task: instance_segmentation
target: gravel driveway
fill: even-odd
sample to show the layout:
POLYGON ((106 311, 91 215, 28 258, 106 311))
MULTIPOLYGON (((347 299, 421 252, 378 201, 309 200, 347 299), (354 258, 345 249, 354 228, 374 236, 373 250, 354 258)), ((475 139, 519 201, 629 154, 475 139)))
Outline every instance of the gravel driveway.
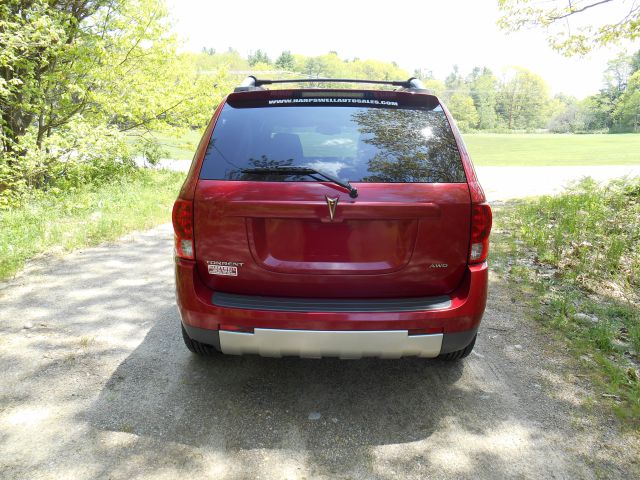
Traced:
POLYGON ((170 226, 165 225, 151 231, 135 234, 117 243, 79 251, 64 257, 37 260, 16 278, 0 287, 0 479, 134 479, 143 478, 287 479, 336 478, 365 479, 483 478, 638 478, 638 445, 634 437, 624 434, 613 416, 585 406, 594 394, 559 348, 539 333, 501 279, 492 277, 489 304, 475 353, 464 362, 452 363, 414 359, 345 361, 230 357, 203 360, 192 355, 182 346, 173 291, 170 226))
POLYGON ((640 176, 640 165, 630 166, 590 166, 582 167, 568 166, 546 167, 476 167, 477 174, 489 201, 504 200, 549 194, 556 194, 563 190, 567 184, 585 177, 590 177, 600 182, 627 176, 640 176))

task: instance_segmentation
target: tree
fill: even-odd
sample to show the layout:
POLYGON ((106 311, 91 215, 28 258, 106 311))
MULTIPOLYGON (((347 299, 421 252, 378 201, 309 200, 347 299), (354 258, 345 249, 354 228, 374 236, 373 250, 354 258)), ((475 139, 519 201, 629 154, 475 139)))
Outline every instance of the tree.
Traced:
POLYGON ((505 125, 510 129, 531 129, 543 127, 545 123, 544 108, 548 100, 548 88, 541 77, 523 68, 517 67, 513 69, 511 77, 502 83, 497 98, 497 111, 505 125))
POLYGON ((425 84, 426 89, 431 91, 434 94, 439 97, 443 97, 445 94, 446 88, 443 82, 432 78, 428 78, 423 81, 424 86, 425 84))
POLYGON ((323 61, 319 58, 315 57, 310 57, 305 61, 304 70, 305 74, 310 78, 319 78, 324 76, 324 70, 325 66, 323 61))
POLYGON ((496 127, 497 117, 496 113, 497 91, 497 79, 489 69, 476 67, 466 81, 470 87, 470 93, 478 114, 478 128, 483 129, 490 129, 496 127))
POLYGON ((478 113, 474 105, 474 102, 471 96, 461 92, 457 92, 452 95, 448 103, 448 107, 456 121, 459 127, 462 131, 466 131, 472 128, 476 128, 478 124, 479 118, 478 113))
POLYGON ((632 57, 624 53, 620 53, 613 59, 607 62, 607 68, 604 73, 604 78, 605 88, 615 98, 619 97, 624 91, 626 89, 628 80, 633 72, 632 57))
POLYGON ((225 51, 220 52, 216 52, 212 55, 199 54, 194 57, 192 61, 192 68, 201 73, 208 73, 213 71, 225 69, 234 70, 245 70, 249 69, 249 65, 247 59, 243 58, 237 50, 230 48, 225 51))
POLYGON ((68 174, 74 163, 91 163, 93 171, 98 171, 108 163, 123 163, 129 156, 120 132, 170 126, 181 127, 202 124, 210 108, 202 105, 214 103, 217 94, 214 86, 223 80, 220 73, 205 76, 192 69, 187 56, 176 54, 176 39, 167 33, 167 13, 162 0, 8 0, 0 5, 0 143, 0 194, 21 175, 28 176, 30 185, 38 187, 56 177, 55 168, 68 174))
POLYGON ((433 79, 434 79, 433 71, 432 70, 428 70, 424 68, 415 68, 412 76, 422 80, 433 79))
POLYGON ((607 63, 607 68, 603 75, 603 86, 598 94, 588 97, 582 105, 582 112, 585 119, 585 128, 592 130, 597 130, 608 129, 611 131, 621 128, 615 125, 619 120, 614 113, 621 98, 627 88, 629 78, 633 69, 631 56, 621 53, 607 63))
POLYGON ((498 0, 499 8, 503 14, 498 23, 502 29, 511 32, 530 27, 538 27, 547 30, 547 39, 552 48, 568 56, 586 53, 595 48, 618 43, 624 40, 634 40, 640 37, 640 5, 634 1, 623 4, 614 3, 613 0, 553 0, 542 2, 535 0, 498 0), (617 12, 614 5, 621 5, 617 12), (613 21, 608 20, 613 14, 613 21))
POLYGON ((546 128, 555 133, 574 133, 584 129, 579 116, 580 110, 578 101, 574 97, 558 94, 547 104, 547 116, 550 118, 546 128))
POLYGON ((621 97, 613 113, 613 115, 618 125, 619 131, 631 131, 636 132, 640 131, 640 71, 637 71, 629 78, 627 87, 621 97))
POLYGON ((259 49, 254 53, 250 53, 248 56, 248 62, 250 66, 254 66, 257 64, 261 63, 269 65, 271 61, 267 54, 260 49, 259 49))
POLYGON ((450 96, 459 91, 466 92, 469 90, 467 88, 463 78, 459 71, 458 65, 454 65, 451 73, 447 76, 445 80, 445 84, 448 96, 450 96))
POLYGON ((631 60, 631 72, 632 74, 638 71, 640 71, 640 50, 638 50, 632 55, 631 60))
POLYGON ((295 67, 295 61, 293 56, 290 51, 283 51, 278 58, 275 63, 276 66, 282 70, 293 71, 295 67))
POLYGON ((18 142, 27 132, 28 128, 37 122, 36 144, 40 147, 45 136, 57 127, 62 125, 89 106, 89 88, 93 83, 93 77, 89 75, 96 57, 101 58, 99 46, 89 41, 104 28, 101 24, 88 31, 82 28, 83 21, 95 14, 102 8, 112 8, 116 2, 96 2, 87 0, 76 2, 55 1, 49 2, 39 1, 9 0, 0 7, 0 59, 1 139, 4 153, 25 154, 25 147, 18 142))

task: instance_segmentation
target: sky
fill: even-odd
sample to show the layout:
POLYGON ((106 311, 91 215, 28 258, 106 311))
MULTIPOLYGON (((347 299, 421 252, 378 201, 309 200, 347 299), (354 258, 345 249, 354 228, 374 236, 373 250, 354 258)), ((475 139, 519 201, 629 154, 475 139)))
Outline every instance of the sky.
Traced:
POLYGON ((552 93, 566 93, 580 98, 596 93, 602 85, 602 77, 607 61, 623 49, 616 47, 598 50, 585 57, 567 58, 549 48, 543 31, 529 30, 508 34, 501 32, 496 24, 499 14, 496 0, 465 0, 377 2, 322 0, 313 2, 295 1, 257 1, 219 2, 203 0, 168 0, 174 31, 182 38, 184 50, 200 51, 204 45, 220 51, 232 47, 244 55, 261 48, 274 60, 284 50, 306 55, 318 55, 336 51, 341 58, 375 59, 395 62, 411 73, 417 68, 431 70, 436 78, 443 80, 456 63, 464 76, 475 66, 488 66, 499 78, 512 66, 524 67, 540 75, 550 87, 552 93))

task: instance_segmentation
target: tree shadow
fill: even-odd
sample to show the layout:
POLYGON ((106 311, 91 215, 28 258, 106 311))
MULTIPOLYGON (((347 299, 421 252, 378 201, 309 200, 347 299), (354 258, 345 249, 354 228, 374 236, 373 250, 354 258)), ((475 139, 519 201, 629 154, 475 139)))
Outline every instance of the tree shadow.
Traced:
POLYGON ((87 415, 87 420, 100 428, 119 431, 125 427, 139 435, 147 435, 194 446, 215 445, 224 451, 263 448, 287 448, 292 430, 299 433, 301 443, 308 449, 331 447, 337 441, 348 448, 409 442, 424 438, 432 432, 443 413, 439 407, 458 391, 455 385, 464 371, 464 362, 451 363, 413 358, 397 360, 366 359, 347 361, 329 358, 320 360, 291 358, 274 359, 255 356, 220 356, 209 358, 192 355, 182 346, 177 312, 157 322, 142 342, 115 371, 87 415), (170 343, 169 352, 160 347, 170 343))

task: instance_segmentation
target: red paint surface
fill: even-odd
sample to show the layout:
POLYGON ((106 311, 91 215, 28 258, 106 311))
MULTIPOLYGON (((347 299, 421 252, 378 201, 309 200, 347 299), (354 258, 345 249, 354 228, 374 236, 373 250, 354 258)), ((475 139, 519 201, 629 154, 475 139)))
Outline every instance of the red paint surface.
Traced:
MULTIPOLYGON (((468 265, 472 205, 486 200, 461 137, 449 113, 445 110, 458 144, 468 184, 390 184, 354 183, 360 195, 354 200, 333 184, 317 182, 255 182, 198 180, 203 158, 222 104, 216 111, 203 136, 179 198, 193 200, 193 223, 195 243, 195 261, 176 258, 176 298, 184 323, 197 327, 217 330, 221 324, 247 328, 268 328, 334 330, 406 329, 448 333, 469 330, 478 326, 485 308, 488 277, 486 263, 468 265), (391 298, 448 294, 452 299, 452 307, 442 310, 417 312, 351 313, 309 313, 248 310, 216 307, 210 302, 214 291, 252 295, 329 298, 391 298), (237 277, 212 276, 207 271, 207 260, 243 262, 237 277), (325 196, 340 197, 334 220, 330 221, 325 196), (446 264, 447 268, 432 268, 431 264, 446 264)), ((287 97, 291 90, 231 94, 228 98, 238 102, 244 97, 287 97)), ((420 96, 434 98, 423 94, 387 91, 389 97, 420 102, 420 96)))
POLYGON ((220 324, 259 328, 327 330, 419 330, 424 330, 434 333, 450 333, 464 331, 476 328, 479 324, 485 307, 488 281, 487 263, 466 267, 463 281, 457 289, 451 293, 452 303, 450 308, 434 311, 412 312, 356 313, 316 313, 282 312, 251 310, 218 307, 211 304, 212 291, 202 282, 194 261, 178 259, 176 263, 176 279, 177 299, 183 322, 194 327, 218 330, 220 324))
POLYGON ((459 285, 464 275, 469 245, 470 203, 467 184, 388 184, 354 183, 360 193, 356 200, 320 182, 252 182, 203 180, 199 182, 194 201, 195 237, 197 268, 203 283, 212 289, 231 293, 279 296, 332 298, 370 298, 423 296, 449 293, 459 285), (225 261, 242 262, 237 278, 208 275, 206 261, 225 261), (339 197, 334 220, 330 221, 325 195, 339 197), (447 268, 431 268, 431 264, 447 264, 447 268))

